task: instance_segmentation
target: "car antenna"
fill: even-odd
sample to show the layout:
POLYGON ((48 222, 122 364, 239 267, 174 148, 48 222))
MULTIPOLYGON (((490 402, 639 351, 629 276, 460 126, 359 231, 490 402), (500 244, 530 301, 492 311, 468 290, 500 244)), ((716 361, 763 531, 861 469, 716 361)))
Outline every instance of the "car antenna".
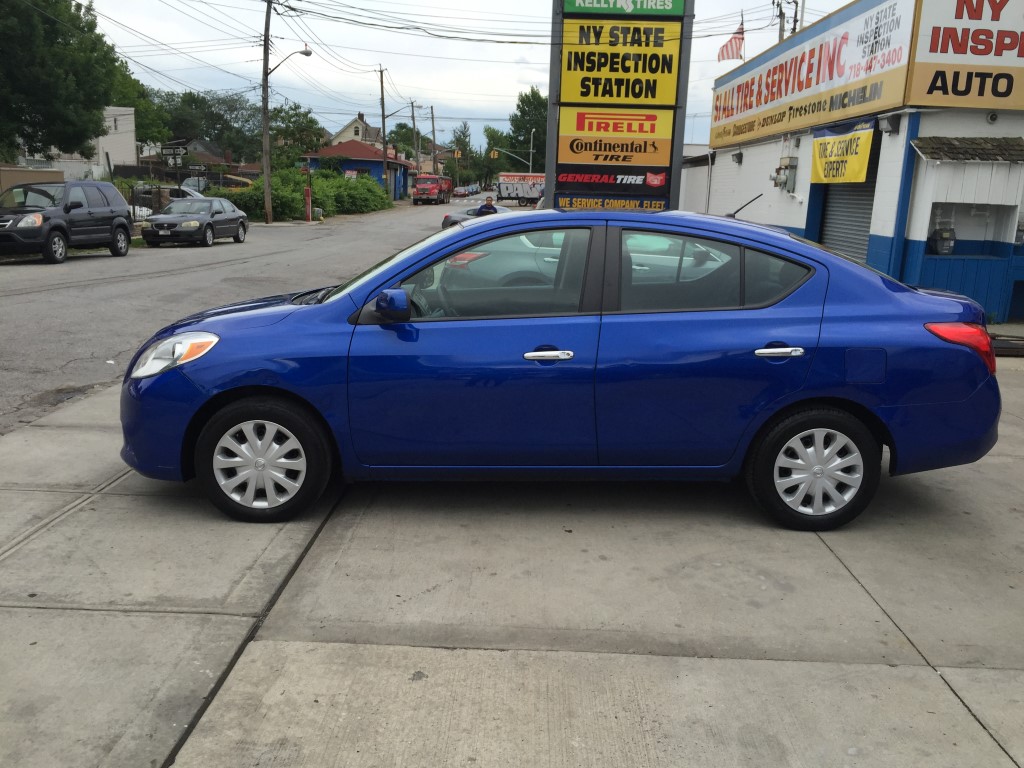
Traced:
POLYGON ((738 213, 764 195, 761 193, 731 213, 726 213, 726 218, 735 218, 738 213))

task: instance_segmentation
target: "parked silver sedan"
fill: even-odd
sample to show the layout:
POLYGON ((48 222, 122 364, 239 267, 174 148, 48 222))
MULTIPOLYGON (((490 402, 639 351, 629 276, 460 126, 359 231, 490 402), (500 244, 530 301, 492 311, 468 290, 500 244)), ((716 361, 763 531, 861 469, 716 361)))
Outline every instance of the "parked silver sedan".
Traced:
MULTIPOLYGON (((443 217, 441 228, 444 229, 458 223, 476 218, 479 206, 472 206, 474 207, 459 210, 447 214, 443 217)), ((503 206, 495 206, 498 214, 510 213, 510 209, 503 206)))

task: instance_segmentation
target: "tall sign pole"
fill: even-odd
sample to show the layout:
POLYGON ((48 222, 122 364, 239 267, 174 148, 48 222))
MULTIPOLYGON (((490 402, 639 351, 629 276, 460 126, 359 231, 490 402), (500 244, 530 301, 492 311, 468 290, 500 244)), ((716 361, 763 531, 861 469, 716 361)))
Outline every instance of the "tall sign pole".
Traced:
POLYGON ((615 209, 653 211, 679 207, 688 74, 695 0, 555 0, 553 9, 552 50, 547 156, 556 160, 546 168, 546 195, 557 209, 615 209))

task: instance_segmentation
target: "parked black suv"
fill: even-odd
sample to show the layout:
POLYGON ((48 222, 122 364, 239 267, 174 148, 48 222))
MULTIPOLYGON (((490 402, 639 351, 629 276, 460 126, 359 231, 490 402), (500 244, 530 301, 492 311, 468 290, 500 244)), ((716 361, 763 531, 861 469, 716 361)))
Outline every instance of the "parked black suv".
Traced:
POLYGON ((131 242, 132 220, 128 204, 113 184, 94 180, 16 184, 0 194, 0 253, 41 253, 46 262, 61 263, 66 259, 68 248, 95 245, 107 245, 113 256, 124 256, 128 254, 131 242))

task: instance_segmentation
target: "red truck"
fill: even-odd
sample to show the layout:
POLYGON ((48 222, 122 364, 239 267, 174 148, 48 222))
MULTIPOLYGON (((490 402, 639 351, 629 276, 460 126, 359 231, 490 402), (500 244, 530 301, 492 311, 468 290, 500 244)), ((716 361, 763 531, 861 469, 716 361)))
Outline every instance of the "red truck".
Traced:
POLYGON ((413 204, 428 203, 438 204, 449 203, 452 196, 452 182, 450 177, 427 174, 419 174, 415 180, 413 190, 413 204))

